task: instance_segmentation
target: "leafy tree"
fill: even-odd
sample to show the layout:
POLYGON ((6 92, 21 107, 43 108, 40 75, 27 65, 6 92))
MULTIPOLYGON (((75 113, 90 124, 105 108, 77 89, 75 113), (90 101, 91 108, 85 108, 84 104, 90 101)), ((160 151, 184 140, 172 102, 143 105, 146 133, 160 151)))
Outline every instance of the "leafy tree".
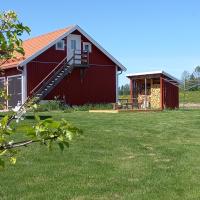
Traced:
POLYGON ((196 79, 200 79, 200 66, 197 66, 194 71, 193 74, 196 79))
POLYGON ((122 86, 118 88, 119 94, 119 95, 123 96, 121 95, 129 95, 130 93, 130 88, 129 84, 124 84, 126 85, 122 85, 122 86))
POLYGON ((17 14, 13 11, 8 11, 6 12, 0 13, 0 60, 2 61, 0 64, 2 64, 8 60, 9 59, 15 57, 14 54, 14 53, 18 52, 20 54, 24 55, 24 50, 22 46, 22 41, 20 37, 24 32, 29 33, 30 33, 30 29, 28 26, 24 26, 18 19, 17 14))
MULTIPOLYGON (((67 148, 70 142, 74 136, 80 134, 82 131, 68 122, 63 119, 60 121, 56 121, 49 119, 41 120, 35 111, 35 121, 29 132, 27 133, 26 138, 28 137, 28 140, 16 141, 13 139, 13 135, 17 133, 15 131, 10 125, 10 117, 7 113, 0 121, 0 167, 4 167, 5 161, 9 160, 11 164, 15 164, 16 162, 17 149, 20 147, 24 147, 31 144, 35 143, 39 143, 46 146, 51 149, 53 143, 57 143, 62 152, 66 146, 67 148)), ((22 46, 22 42, 21 37, 23 33, 30 33, 30 28, 22 24, 18 19, 17 14, 13 11, 6 12, 0 13, 0 66, 5 63, 9 59, 14 58, 16 54, 20 55, 24 55, 24 50, 22 46)), ((6 94, 6 92, 3 88, 0 93, 0 99, 2 103, 2 98, 6 99, 10 98, 6 94)), ((34 112, 38 105, 32 105, 34 112)))
POLYGON ((185 70, 182 74, 181 77, 182 82, 184 83, 184 81, 188 81, 190 78, 190 73, 189 72, 185 70))

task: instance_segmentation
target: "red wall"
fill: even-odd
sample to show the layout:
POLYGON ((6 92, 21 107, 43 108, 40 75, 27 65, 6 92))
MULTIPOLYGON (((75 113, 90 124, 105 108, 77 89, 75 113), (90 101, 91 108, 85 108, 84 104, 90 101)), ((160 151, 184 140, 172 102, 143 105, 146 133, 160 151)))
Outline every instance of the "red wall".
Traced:
MULTIPOLYGON (((64 78, 50 93, 45 99, 54 99, 55 96, 65 97, 66 103, 77 105, 88 103, 108 103, 116 101, 116 69, 115 64, 96 47, 92 44, 92 53, 90 53, 89 59, 90 67, 84 70, 84 72, 79 68, 74 69, 71 74, 64 78)), ((66 56, 66 51, 59 51, 55 50, 55 45, 50 48, 32 61, 34 61, 27 64, 27 80, 28 84, 27 88, 28 94, 62 59, 66 56), (57 62, 55 63, 42 63, 44 62, 57 62)), ((87 42, 88 40, 82 36, 82 42, 87 42)), ((76 30, 73 34, 79 34, 76 30)))
POLYGON ((179 88, 176 86, 166 81, 164 81, 163 88, 163 95, 164 99, 163 103, 165 108, 173 108, 171 109, 179 108, 179 88))
POLYGON ((22 73, 18 70, 16 69, 18 68, 11 68, 9 69, 1 70, 0 73, 0 77, 12 76, 15 75, 20 74, 22 73))

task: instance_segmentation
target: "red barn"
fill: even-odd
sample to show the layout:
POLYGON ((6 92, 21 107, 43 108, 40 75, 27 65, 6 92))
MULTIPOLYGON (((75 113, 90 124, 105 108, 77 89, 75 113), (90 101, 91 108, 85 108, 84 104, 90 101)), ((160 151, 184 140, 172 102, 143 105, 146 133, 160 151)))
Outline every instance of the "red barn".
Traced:
POLYGON ((89 103, 113 103, 117 101, 118 75, 127 69, 120 63, 83 30, 78 26, 76 25, 35 37, 24 41, 23 46, 25 52, 25 56, 17 55, 17 59, 12 59, 8 61, 1 67, 3 71, 0 76, 0 87, 7 87, 7 92, 12 98, 6 102, 7 108, 11 108, 20 103, 23 104, 29 96, 35 96, 40 97, 40 99, 50 100, 56 97, 63 100, 68 104, 73 105, 79 105, 89 103))
POLYGON ((174 109, 179 107, 179 80, 174 77, 171 75, 163 71, 154 71, 152 72, 136 73, 127 75, 127 76, 130 80, 130 93, 133 107, 135 108, 144 109, 161 109, 167 108, 174 109))

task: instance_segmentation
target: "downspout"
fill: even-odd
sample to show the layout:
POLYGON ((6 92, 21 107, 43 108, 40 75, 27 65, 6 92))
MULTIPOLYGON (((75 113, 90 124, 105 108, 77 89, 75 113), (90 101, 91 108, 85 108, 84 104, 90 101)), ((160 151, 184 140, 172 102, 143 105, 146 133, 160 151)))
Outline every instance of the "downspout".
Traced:
POLYGON ((21 103, 22 105, 25 101, 26 97, 24 96, 25 94, 25 90, 24 86, 25 88, 24 81, 24 67, 23 66, 19 66, 18 64, 17 69, 17 70, 21 72, 21 79, 22 77, 21 84, 21 91, 22 89, 21 93, 22 93, 21 99, 21 103))
POLYGON ((116 103, 118 103, 118 76, 122 74, 123 71, 121 69, 119 73, 118 71, 118 66, 116 66, 116 71, 117 69, 116 76, 116 103))
POLYGON ((18 65, 17 68, 17 70, 23 73, 23 67, 22 67, 18 65), (21 68, 21 69, 20 70, 20 68, 21 68))
POLYGON ((121 69, 119 73, 117 73, 117 75, 121 75, 123 71, 121 69))

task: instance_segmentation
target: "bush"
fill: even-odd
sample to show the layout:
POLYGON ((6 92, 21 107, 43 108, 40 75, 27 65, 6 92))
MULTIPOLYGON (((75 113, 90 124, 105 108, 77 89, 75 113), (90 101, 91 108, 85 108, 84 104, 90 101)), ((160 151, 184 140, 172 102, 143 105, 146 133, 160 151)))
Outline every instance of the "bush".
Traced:
POLYGON ((46 102, 40 103, 37 109, 37 111, 41 112, 48 111, 60 110, 64 110, 64 106, 65 107, 60 101, 56 100, 50 100, 46 102))
POLYGON ((87 104, 79 106, 72 106, 66 105, 57 100, 50 100, 44 103, 39 104, 38 108, 37 109, 38 112, 52 111, 61 110, 65 112, 66 113, 76 111, 81 111, 98 110, 108 110, 113 109, 113 105, 111 104, 87 104))

